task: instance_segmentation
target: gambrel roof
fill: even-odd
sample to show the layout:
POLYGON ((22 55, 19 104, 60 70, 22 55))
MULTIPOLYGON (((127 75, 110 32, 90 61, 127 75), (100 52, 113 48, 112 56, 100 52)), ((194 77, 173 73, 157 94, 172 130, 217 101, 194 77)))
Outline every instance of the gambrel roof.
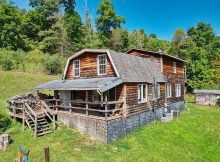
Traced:
POLYGON ((154 61, 140 57, 127 54, 110 50, 104 49, 100 50, 92 49, 85 49, 78 52, 74 55, 68 59, 65 69, 63 79, 61 80, 56 80, 40 85, 32 90, 99 90, 100 92, 104 92, 122 83, 153 83, 154 81, 159 82, 166 82, 164 77, 157 65, 154 61), (71 61, 72 60, 77 57, 85 53, 107 54, 117 76, 115 77, 103 77, 85 78, 81 78, 73 79, 69 80, 65 79, 67 74, 67 70, 71 61))

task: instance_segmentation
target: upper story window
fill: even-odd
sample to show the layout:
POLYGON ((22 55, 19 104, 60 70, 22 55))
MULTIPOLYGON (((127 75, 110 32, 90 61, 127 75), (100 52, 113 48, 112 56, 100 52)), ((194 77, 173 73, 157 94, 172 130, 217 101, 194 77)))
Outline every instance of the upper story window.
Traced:
POLYGON ((175 91, 176 97, 180 97, 181 95, 181 84, 176 84, 175 87, 175 91))
POLYGON ((74 75, 75 77, 79 77, 80 75, 80 61, 79 60, 75 60, 73 63, 74 69, 74 75))
POLYGON ((170 83, 168 83, 166 84, 166 88, 167 98, 173 97, 172 96, 172 87, 170 83))
POLYGON ((141 84, 139 85, 138 86, 138 102, 140 103, 147 102, 147 85, 145 84, 141 84))
POLYGON ((106 63, 107 63, 106 59, 106 55, 104 54, 102 55, 98 55, 98 74, 101 75, 105 75, 106 73, 106 63))
POLYGON ((176 73, 176 62, 173 62, 173 73, 176 73))

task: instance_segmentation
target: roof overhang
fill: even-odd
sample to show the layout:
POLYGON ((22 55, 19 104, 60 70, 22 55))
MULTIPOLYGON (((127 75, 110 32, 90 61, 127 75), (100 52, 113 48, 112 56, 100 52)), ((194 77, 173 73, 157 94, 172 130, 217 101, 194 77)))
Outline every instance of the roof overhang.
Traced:
POLYGON ((82 79, 64 80, 55 80, 38 86, 32 89, 33 90, 99 90, 100 92, 104 92, 122 83, 122 80, 118 77, 107 77, 103 78, 96 78, 82 79))
POLYGON ((204 90, 206 89, 200 90, 196 89, 192 92, 195 94, 213 94, 220 95, 220 90, 204 90))
POLYGON ((145 50, 133 48, 129 50, 125 53, 131 53, 133 51, 144 52, 142 53, 147 52, 152 53, 158 55, 166 57, 171 58, 175 60, 176 60, 183 62, 187 62, 184 60, 179 58, 168 54, 164 52, 156 52, 145 50))

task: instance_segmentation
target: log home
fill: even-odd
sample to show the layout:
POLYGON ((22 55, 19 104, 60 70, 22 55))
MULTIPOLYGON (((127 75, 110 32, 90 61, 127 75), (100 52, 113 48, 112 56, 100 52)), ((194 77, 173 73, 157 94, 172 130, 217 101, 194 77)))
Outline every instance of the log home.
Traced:
POLYGON ((176 86, 179 90, 174 98, 166 94, 172 94, 174 86, 170 88, 172 92, 167 93, 167 88, 169 84, 177 84, 169 76, 180 75, 184 79, 183 61, 176 58, 164 56, 162 63, 156 54, 149 58, 145 55, 132 53, 134 52, 123 53, 105 49, 101 50, 87 49, 78 52, 68 59, 66 65, 62 79, 49 82, 38 86, 34 88, 38 93, 47 110, 53 111, 52 114, 56 114, 58 120, 75 128, 85 132, 99 140, 108 143, 124 136, 138 126, 148 123, 154 120, 159 120, 168 113, 167 108, 174 103, 169 109, 178 109, 183 108, 184 104, 175 104, 178 102, 184 102, 184 94, 183 92, 184 86, 183 79, 178 82, 181 86, 176 86), (54 92, 54 95, 49 97, 42 96, 40 91, 49 90, 54 92), (174 59, 176 63, 175 69, 177 73, 173 75, 171 63, 174 59), (164 66, 158 66, 162 64, 164 66))
POLYGON ((167 108, 170 109, 178 109, 182 107, 184 107, 184 103, 185 99, 184 100, 185 92, 186 74, 185 61, 181 59, 167 54, 168 53, 162 52, 155 52, 137 49, 132 49, 127 52, 127 53, 134 56, 138 56, 141 57, 155 61, 162 74, 164 75, 166 82, 166 90, 165 88, 166 94, 166 100, 167 108))

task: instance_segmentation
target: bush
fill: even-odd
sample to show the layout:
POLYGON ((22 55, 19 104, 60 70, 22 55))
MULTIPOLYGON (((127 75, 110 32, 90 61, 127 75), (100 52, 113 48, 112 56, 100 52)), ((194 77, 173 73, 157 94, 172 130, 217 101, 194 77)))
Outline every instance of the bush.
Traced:
POLYGON ((8 115, 4 114, 5 113, 0 113, 0 134, 6 130, 6 129, 10 127, 11 123, 11 120, 8 115))
POLYGON ((52 55, 54 56, 47 56, 47 57, 44 63, 44 67, 46 71, 50 74, 58 74, 62 73, 63 58, 60 57, 56 55, 52 55))
POLYGON ((3 58, 3 59, 1 63, 2 69, 6 71, 14 69, 13 68, 14 64, 11 58, 10 57, 7 57, 3 58))

